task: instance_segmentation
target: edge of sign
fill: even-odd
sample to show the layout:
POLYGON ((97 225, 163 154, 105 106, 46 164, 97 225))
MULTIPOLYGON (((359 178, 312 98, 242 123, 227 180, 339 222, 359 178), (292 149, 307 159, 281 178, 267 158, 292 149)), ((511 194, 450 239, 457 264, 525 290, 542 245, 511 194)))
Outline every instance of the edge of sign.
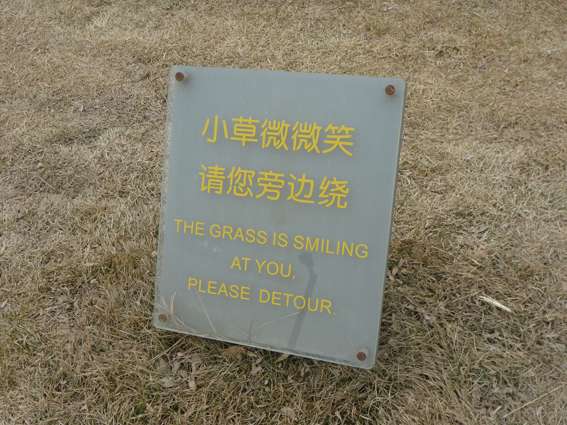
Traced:
POLYGON ((342 366, 353 367, 359 369, 369 370, 373 368, 375 364, 375 360, 364 363, 357 363, 321 355, 317 355, 296 350, 283 348, 272 346, 259 344, 254 342, 247 342, 245 344, 241 341, 209 334, 203 334, 195 332, 189 332, 186 330, 164 325, 157 322, 153 325, 159 329, 177 333, 182 335, 193 336, 240 346, 244 348, 249 347, 292 356, 297 356, 299 359, 306 358, 317 361, 322 361, 342 366))
MULTIPOLYGON (((181 65, 177 64, 171 66, 169 74, 170 75, 169 84, 171 85, 173 79, 177 71, 187 71, 192 69, 196 70, 211 71, 218 71, 222 72, 227 71, 242 71, 258 73, 270 73, 286 75, 298 75, 317 78, 324 77, 350 78, 354 77, 364 79, 377 80, 384 80, 396 83, 402 83, 404 88, 404 99, 402 99, 402 106, 405 106, 405 95, 406 81, 398 77, 386 77, 373 75, 353 74, 341 74, 305 71, 291 71, 274 69, 260 68, 248 68, 226 67, 211 67, 203 66, 181 65)), ((190 79, 190 73, 186 76, 190 79)))
MULTIPOLYGON (((398 151, 396 155, 396 160, 391 203, 392 207, 390 211, 388 235, 388 245, 384 261, 385 266, 384 275, 381 277, 382 281, 382 296, 380 304, 378 308, 379 325, 377 331, 376 341, 377 341, 376 352, 372 368, 376 362, 376 356, 379 350, 380 345, 380 341, 379 341, 382 328, 382 313, 384 301, 384 291, 388 282, 387 278, 388 274, 388 259, 390 254, 391 248, 397 195, 398 185, 400 157, 403 141, 405 111, 405 107, 407 95, 407 85, 405 80, 395 79, 403 84, 403 97, 401 101, 400 131, 397 138, 398 151)), ((396 93, 400 93, 400 91, 396 89, 396 93)))
POLYGON ((168 96, 167 107, 166 130, 166 140, 163 159, 162 160, 162 173, 160 189, 161 190, 160 199, 160 213, 158 233, 158 244, 157 251, 156 272, 154 282, 154 301, 152 319, 154 327, 158 328, 162 328, 158 318, 159 313, 158 309, 159 283, 161 278, 162 266, 162 252, 164 245, 164 238, 165 232, 163 231, 165 224, 165 207, 167 203, 167 195, 168 175, 170 156, 170 148, 173 118, 173 103, 169 98, 175 95, 175 90, 172 90, 172 82, 174 78, 176 66, 170 68, 168 75, 168 96))

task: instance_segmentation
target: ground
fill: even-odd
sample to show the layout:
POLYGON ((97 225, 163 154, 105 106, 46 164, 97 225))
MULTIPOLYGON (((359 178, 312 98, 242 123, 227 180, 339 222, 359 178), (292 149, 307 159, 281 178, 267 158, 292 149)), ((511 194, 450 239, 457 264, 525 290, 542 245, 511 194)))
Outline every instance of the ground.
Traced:
POLYGON ((333 1, 56 1, 0 0, 0 424, 224 424, 296 423, 301 424, 566 424, 567 415, 567 4, 562 0, 495 0, 333 1), (159 331, 151 323, 166 112, 167 72, 172 64, 237 67, 401 77, 409 82, 395 219, 377 365, 366 371, 159 331), (482 296, 497 300, 509 310, 496 306, 482 296))

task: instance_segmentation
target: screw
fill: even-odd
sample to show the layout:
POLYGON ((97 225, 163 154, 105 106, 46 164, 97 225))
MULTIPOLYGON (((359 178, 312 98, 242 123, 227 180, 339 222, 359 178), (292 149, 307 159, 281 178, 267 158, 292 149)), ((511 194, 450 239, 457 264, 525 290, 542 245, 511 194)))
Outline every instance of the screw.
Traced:
POLYGON ((160 321, 164 322, 168 320, 168 316, 167 315, 162 313, 163 314, 159 314, 158 318, 160 321))
POLYGON ((359 361, 365 361, 367 357, 366 353, 362 351, 359 351, 356 356, 359 361))
POLYGON ((387 95, 392 96, 394 95, 396 91, 395 86, 390 84, 386 86, 385 91, 387 95))
POLYGON ((178 81, 183 81, 185 78, 185 74, 182 72, 176 72, 175 75, 175 79, 178 81))

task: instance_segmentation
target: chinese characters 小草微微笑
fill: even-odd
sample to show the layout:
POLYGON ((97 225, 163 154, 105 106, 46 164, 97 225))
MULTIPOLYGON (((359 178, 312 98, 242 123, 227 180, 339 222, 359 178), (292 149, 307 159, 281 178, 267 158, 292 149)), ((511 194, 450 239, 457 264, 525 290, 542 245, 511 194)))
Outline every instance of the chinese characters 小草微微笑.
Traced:
POLYGON ((354 142, 353 137, 356 129, 349 126, 332 123, 322 126, 315 122, 306 122, 298 121, 291 123, 284 120, 266 119, 262 121, 249 117, 239 116, 228 121, 216 115, 205 119, 201 133, 207 143, 214 144, 221 140, 236 142, 240 143, 242 147, 253 144, 258 145, 262 149, 270 149, 289 152, 305 152, 318 155, 326 155, 335 152, 341 153, 348 157, 353 157, 354 142))

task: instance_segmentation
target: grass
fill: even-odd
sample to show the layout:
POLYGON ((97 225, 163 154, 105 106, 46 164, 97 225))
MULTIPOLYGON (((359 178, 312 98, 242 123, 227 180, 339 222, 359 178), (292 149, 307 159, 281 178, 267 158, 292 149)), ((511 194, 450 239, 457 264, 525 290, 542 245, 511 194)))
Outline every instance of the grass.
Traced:
POLYGON ((379 1, 242 1, 50 1, 0 0, 0 424, 246 423, 357 424, 566 424, 567 414, 567 6, 563 0, 379 1), (172 64, 395 76, 407 79, 409 89, 396 214, 377 366, 369 372, 159 331, 151 326, 162 159, 165 133, 166 74, 172 64), (494 299, 512 311, 505 311, 482 297, 494 299))

